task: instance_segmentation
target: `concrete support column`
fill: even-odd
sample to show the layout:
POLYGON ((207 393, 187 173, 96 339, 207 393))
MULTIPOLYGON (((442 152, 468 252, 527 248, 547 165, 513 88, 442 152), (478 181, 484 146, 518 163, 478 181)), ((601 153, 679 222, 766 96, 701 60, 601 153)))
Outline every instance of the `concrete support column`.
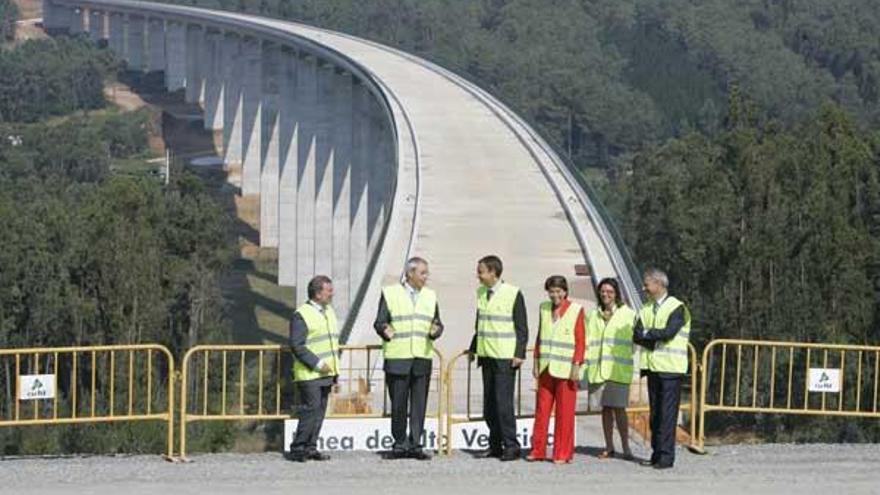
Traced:
POLYGON ((162 19, 149 19, 148 41, 149 47, 149 71, 154 72, 164 71, 167 65, 166 58, 166 46, 165 21, 162 19))
POLYGON ((165 83, 166 89, 170 92, 177 91, 185 86, 186 52, 185 25, 179 22, 169 21, 167 24, 165 34, 165 83))
POLYGON ((319 65, 318 76, 318 110, 315 130, 315 274, 332 275, 333 244, 333 206, 334 174, 333 121, 332 117, 334 106, 336 86, 336 74, 333 66, 325 63, 319 65))
POLYGON ((334 103, 332 115, 333 177, 332 260, 332 277, 335 291, 334 304, 342 322, 347 317, 353 292, 350 281, 350 240, 351 172, 353 141, 353 79, 351 74, 347 72, 336 73, 334 80, 334 103))
POLYGON ((316 125, 320 112, 318 105, 318 61, 312 56, 304 56, 299 59, 297 74, 297 87, 296 92, 298 131, 297 135, 298 157, 296 225, 296 284, 297 304, 305 302, 307 293, 307 282, 316 274, 315 255, 316 167, 316 125))
POLYGON ((114 12, 109 14, 108 19, 108 41, 110 49, 119 57, 124 59, 126 57, 125 46, 125 18, 124 14, 114 12))
POLYGON ((242 62, 243 66, 241 98, 242 106, 242 182, 241 189, 242 195, 249 195, 260 194, 262 157, 262 96, 263 92, 262 75, 263 71, 262 54, 262 40, 250 38, 242 41, 242 62))
MULTIPOLYGON (((287 82, 283 80, 287 76, 284 64, 288 62, 280 46, 267 43, 263 48, 262 65, 262 95, 261 122, 263 141, 262 169, 260 176, 260 247, 278 247, 279 184, 280 180, 281 133, 280 120, 282 97, 287 82)), ((285 132, 292 132, 292 129, 284 129, 285 132)))
POLYGON ((106 38, 105 15, 104 11, 90 10, 88 20, 88 28, 91 40, 97 43, 106 38))
POLYGON ((128 19, 128 30, 126 52, 126 58, 129 70, 136 71, 143 71, 145 59, 145 18, 138 16, 130 15, 128 19))
POLYGON ((367 179, 369 184, 367 204, 368 252, 369 260, 378 247, 379 238, 389 210, 391 195, 390 181, 392 177, 391 171, 395 169, 393 162, 394 157, 393 142, 393 136, 388 119, 378 102, 373 99, 371 103, 371 114, 372 128, 368 168, 369 174, 367 179))
POLYGON ((86 32, 85 18, 85 14, 84 10, 77 7, 70 7, 68 17, 69 27, 68 31, 71 36, 81 35, 86 32))
POLYGON ((368 210, 367 203, 369 192, 368 187, 369 168, 371 149, 373 124, 372 119, 373 106, 371 102, 374 98, 362 81, 356 80, 353 86, 353 141, 351 174, 351 185, 350 220, 351 224, 349 244, 350 268, 349 278, 353 295, 363 282, 368 262, 367 254, 368 238, 368 210))
POLYGON ((204 32, 203 27, 196 25, 188 25, 186 31, 186 64, 185 103, 199 103, 202 91, 202 67, 204 63, 201 59, 202 51, 201 46, 204 39, 204 32))
POLYGON ((43 27, 47 34, 52 35, 66 31, 69 26, 69 22, 67 18, 69 11, 66 11, 64 7, 56 5, 50 0, 42 0, 43 20, 43 27))
POLYGON ((224 82, 223 71, 224 63, 222 57, 224 36, 222 32, 206 31, 204 39, 204 45, 206 56, 204 62, 205 71, 204 96, 204 125, 206 130, 223 130, 224 116, 224 82))
MULTIPOLYGON (((281 56, 280 95, 281 99, 277 124, 280 174, 278 208, 279 221, 278 228, 278 281, 279 285, 292 286, 297 285, 297 264, 298 200, 300 144, 303 127, 303 117, 310 111, 307 105, 308 99, 300 97, 300 86, 310 74, 300 74, 301 70, 310 71, 308 61, 302 61, 296 52, 283 51, 281 56)), ((297 295, 297 304, 303 301, 298 290, 297 295)))
POLYGON ((226 33, 223 40, 221 66, 223 71, 224 91, 223 141, 224 147, 224 163, 228 166, 241 163, 242 155, 242 71, 244 66, 241 51, 241 41, 240 36, 234 33, 226 33))

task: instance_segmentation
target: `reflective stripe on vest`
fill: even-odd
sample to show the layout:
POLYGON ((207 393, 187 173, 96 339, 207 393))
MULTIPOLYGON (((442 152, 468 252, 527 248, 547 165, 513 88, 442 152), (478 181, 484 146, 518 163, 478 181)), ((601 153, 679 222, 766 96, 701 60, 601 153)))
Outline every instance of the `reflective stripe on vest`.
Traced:
POLYGON ((576 343, 575 331, 578 317, 582 308, 579 304, 571 302, 563 316, 554 323, 553 318, 553 308, 551 302, 547 301, 540 304, 540 323, 539 334, 540 342, 538 359, 539 373, 543 373, 546 369, 551 376, 562 379, 569 379, 572 369, 572 365, 576 343))
POLYGON ((586 323, 588 339, 588 344, 586 365, 586 377, 589 383, 597 384, 607 381, 626 384, 631 384, 633 376, 633 348, 632 337, 636 314, 633 310, 626 305, 622 305, 615 310, 610 320, 606 323, 599 309, 594 309, 588 314, 586 323))
POLYGON ((519 290, 517 287, 504 283, 500 283, 492 298, 488 300, 488 289, 481 285, 477 291, 477 356, 499 359, 513 359, 516 348, 516 336, 513 318, 513 310, 519 290))
POLYGON ((383 288, 383 296, 391 318, 390 325, 394 332, 392 340, 383 342, 383 355, 385 359, 407 359, 418 358, 433 359, 433 343, 429 336, 437 306, 437 301, 435 292, 427 288, 421 288, 414 304, 406 288, 401 283, 383 288))
POLYGON ((663 303, 654 315, 652 303, 644 305, 640 312, 640 319, 645 330, 664 329, 670 316, 680 307, 684 307, 685 321, 682 327, 672 339, 666 342, 657 342, 654 350, 642 349, 640 368, 656 372, 684 374, 688 371, 689 355, 688 346, 691 323, 691 316, 689 311, 680 300, 670 296, 663 303))
POLYGON ((323 373, 319 370, 313 370, 300 361, 294 359, 293 368, 294 381, 306 381, 339 374, 339 336, 336 316, 332 307, 328 305, 322 313, 310 304, 306 303, 299 307, 296 312, 302 317, 308 329, 306 340, 306 348, 324 362, 332 369, 329 373, 323 373))

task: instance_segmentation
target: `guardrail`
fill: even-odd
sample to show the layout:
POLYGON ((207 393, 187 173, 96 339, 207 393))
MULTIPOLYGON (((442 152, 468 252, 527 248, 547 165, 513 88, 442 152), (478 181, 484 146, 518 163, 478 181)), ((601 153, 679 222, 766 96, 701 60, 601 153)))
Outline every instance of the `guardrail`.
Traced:
POLYGON ((173 459, 174 417, 174 389, 175 369, 174 358, 168 349, 160 344, 0 349, 0 383, 7 383, 7 388, 0 388, 0 427, 44 425, 152 421, 164 420, 167 424, 167 459, 173 459))
MULTIPOLYGON (((292 355, 289 348, 278 345, 202 345, 190 349, 183 358, 181 369, 180 438, 179 455, 185 461, 187 449, 187 426, 192 423, 206 421, 254 421, 283 420, 293 418, 288 412, 295 401, 291 371, 292 355)), ((385 417, 389 415, 387 395, 383 380, 373 377, 381 357, 381 345, 341 346, 342 358, 339 379, 330 398, 327 418, 368 418, 385 417), (381 392, 381 399, 373 394, 377 386, 381 392)), ((441 421, 444 408, 442 401, 444 359, 437 350, 431 385, 436 403, 436 415, 428 415, 441 421)))
POLYGON ((878 410, 878 387, 880 383, 880 346, 866 346, 747 340, 720 339, 711 341, 703 351, 702 362, 703 374, 701 396, 698 446, 702 450, 705 439, 705 415, 710 412, 759 413, 880 418, 878 410))

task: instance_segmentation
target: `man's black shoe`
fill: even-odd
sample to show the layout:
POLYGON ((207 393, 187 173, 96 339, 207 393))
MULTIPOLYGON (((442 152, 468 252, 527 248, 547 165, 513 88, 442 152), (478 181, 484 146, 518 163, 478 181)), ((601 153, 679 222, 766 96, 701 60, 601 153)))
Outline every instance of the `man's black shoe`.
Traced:
POLYGON ((417 449, 409 452, 409 457, 413 459, 423 461, 427 461, 432 459, 432 455, 430 453, 426 452, 422 449, 417 449))
POLYGON ((659 470, 663 470, 670 469, 674 466, 671 464, 662 464, 658 463, 653 466, 654 469, 659 470))
POLYGON ((385 459, 392 460, 406 459, 409 455, 408 451, 401 449, 395 449, 388 451, 385 455, 385 459))
POLYGON ((651 467, 655 465, 656 463, 652 460, 643 460, 639 462, 639 465, 645 467, 651 467))
POLYGON ((318 451, 312 451, 314 452, 310 452, 306 455, 308 460, 322 461, 326 461, 330 460, 331 457, 329 455, 322 453, 318 451))
POLYGON ((302 452, 289 452, 284 454, 285 459, 292 462, 304 463, 307 462, 308 458, 307 454, 302 452))
POLYGON ((519 449, 510 449, 504 451, 500 458, 500 460, 504 462, 511 461, 519 460, 521 456, 521 453, 519 449))
POLYGON ((493 450, 491 449, 486 451, 478 453, 475 457, 480 458, 501 458, 504 452, 500 450, 493 450))

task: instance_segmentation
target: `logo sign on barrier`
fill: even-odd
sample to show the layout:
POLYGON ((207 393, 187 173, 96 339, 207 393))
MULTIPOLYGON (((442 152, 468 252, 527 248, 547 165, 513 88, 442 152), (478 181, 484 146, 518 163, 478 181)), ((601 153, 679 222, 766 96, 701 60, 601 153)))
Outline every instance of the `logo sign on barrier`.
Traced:
POLYGON ((19 389, 19 400, 28 400, 51 399, 55 398, 55 392, 56 376, 53 374, 44 374, 40 375, 21 375, 19 378, 18 391, 19 389))
POLYGON ((812 368, 809 371, 809 392, 827 392, 836 393, 840 392, 840 369, 812 368))
MULTIPOLYGON (((391 449, 394 441, 390 428, 390 418, 374 418, 352 419, 328 419, 324 421, 317 445, 318 450, 343 451, 382 451, 391 449)), ((483 450, 488 448, 488 429, 484 422, 463 422, 452 425, 453 449, 483 450)), ((436 419, 427 418, 421 442, 427 450, 437 450, 445 447, 447 435, 438 433, 438 423, 436 419)), ((523 448, 530 448, 533 419, 518 419, 517 424, 518 438, 523 448)), ((293 440, 298 420, 285 420, 285 435, 284 450, 288 451, 293 440)), ((548 445, 553 446, 553 418, 550 419, 548 445)))

